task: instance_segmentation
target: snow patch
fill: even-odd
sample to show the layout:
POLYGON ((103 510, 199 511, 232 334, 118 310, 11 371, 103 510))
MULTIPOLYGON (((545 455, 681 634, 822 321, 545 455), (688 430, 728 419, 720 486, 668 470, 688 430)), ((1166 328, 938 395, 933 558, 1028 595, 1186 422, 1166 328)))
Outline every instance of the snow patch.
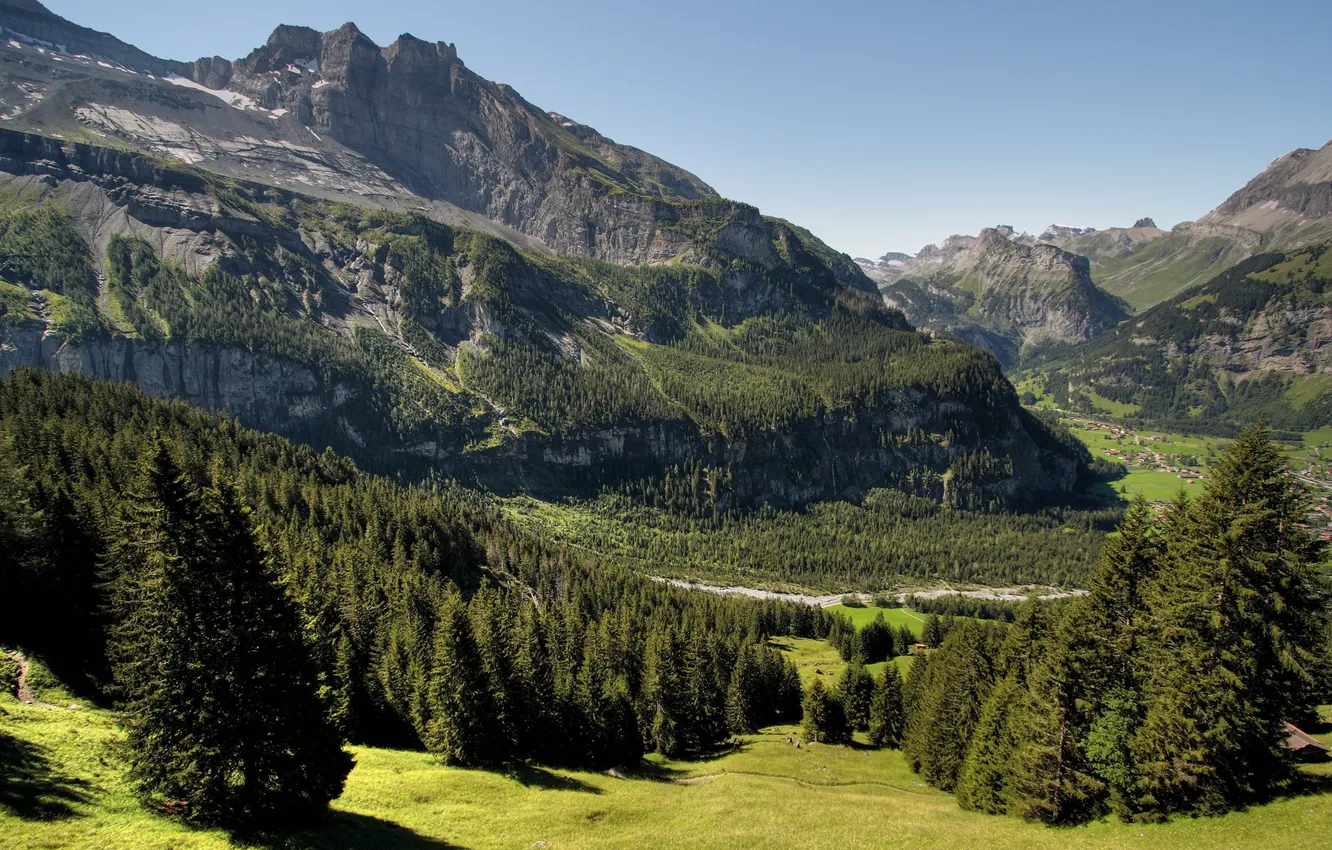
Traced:
POLYGON ((289 110, 282 108, 278 108, 270 111, 270 118, 276 120, 289 113, 289 110))
POLYGON ((15 40, 8 40, 8 46, 17 49, 22 49, 22 45, 15 40))
POLYGON ((115 68, 111 64, 101 60, 98 60, 97 63, 98 66, 110 69, 115 68))
MULTIPOLYGON (((304 58, 295 60, 294 65, 307 72, 318 74, 320 71, 320 66, 317 58, 304 58)), ((288 68, 293 67, 289 65, 288 68)))
POLYGON ((1280 202, 1277 200, 1271 200, 1259 206, 1261 210, 1274 210, 1280 208, 1280 202))
POLYGON ((329 81, 321 79, 313 84, 312 88, 317 89, 321 88, 327 85, 329 85, 329 81))
POLYGON ((253 100, 247 96, 237 92, 225 89, 212 89, 193 81, 175 74, 170 74, 163 79, 174 85, 193 89, 200 92, 208 94, 222 100, 234 108, 242 110, 255 110, 266 111, 257 106, 253 100))

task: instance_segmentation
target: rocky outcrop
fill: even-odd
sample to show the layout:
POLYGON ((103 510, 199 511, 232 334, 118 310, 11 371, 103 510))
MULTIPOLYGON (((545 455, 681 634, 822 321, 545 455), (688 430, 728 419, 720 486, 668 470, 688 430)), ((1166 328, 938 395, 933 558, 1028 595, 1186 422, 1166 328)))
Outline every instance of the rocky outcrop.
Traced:
POLYGON ((110 36, 75 26, 33 2, 0 4, 0 27, 30 41, 34 49, 0 49, 0 105, 12 127, 71 137, 112 136, 124 145, 229 175, 364 204, 416 210, 429 201, 438 219, 456 224, 455 210, 477 215, 558 253, 631 263, 706 260, 693 241, 672 231, 666 205, 718 199, 716 193, 694 175, 636 148, 621 145, 592 128, 530 104, 512 88, 486 80, 467 69, 454 45, 404 35, 380 48, 351 23, 325 34, 305 27, 278 26, 266 44, 241 59, 206 58, 187 63, 156 59, 110 36))
POLYGON ((230 413, 253 427, 290 434, 301 433, 308 424, 340 415, 343 408, 363 400, 358 390, 348 385, 327 385, 316 369, 278 357, 227 346, 147 342, 119 336, 69 341, 58 334, 48 334, 43 323, 28 322, 0 331, 0 379, 19 367, 37 368, 115 381, 132 381, 156 398, 177 398, 206 409, 230 413))
MULTIPOLYGON (((877 281, 887 303, 904 311, 910 321, 936 331, 955 334, 990 350, 1007 365, 1012 365, 1021 346, 1049 341, 1078 342, 1092 338, 1122 320, 1126 314, 1119 304, 1093 283, 1088 259, 1016 233, 1012 227, 1003 226, 984 229, 978 237, 954 235, 939 245, 928 245, 913 257, 895 254, 876 263, 861 262, 867 273, 877 281)), ((1088 233, 1087 229, 1061 228, 1068 232, 1088 233)))

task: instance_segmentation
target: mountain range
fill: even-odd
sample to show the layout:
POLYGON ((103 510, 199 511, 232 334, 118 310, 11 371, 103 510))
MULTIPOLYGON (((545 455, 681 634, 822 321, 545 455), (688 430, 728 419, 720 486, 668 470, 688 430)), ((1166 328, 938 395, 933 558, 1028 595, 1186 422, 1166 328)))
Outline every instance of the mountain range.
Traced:
POLYGON ((244 59, 164 60, 55 16, 33 0, 0 1, 0 95, 6 128, 0 130, 0 375, 24 365, 136 382, 151 393, 230 412, 244 423, 349 453, 369 467, 408 476, 448 475, 499 491, 555 496, 613 488, 681 492, 714 509, 763 504, 792 507, 891 486, 965 507, 1037 502, 1066 494, 1085 472, 1086 456, 1074 442, 1024 410, 993 357, 961 342, 916 332, 856 264, 802 228, 724 198, 690 173, 544 108, 467 70, 453 45, 404 36, 381 48, 350 24, 326 33, 284 25, 244 59))
MULTIPOLYGON (((898 307, 916 325, 960 337, 992 351, 1010 370, 1063 357, 1068 345, 1082 345, 1090 353, 1103 348, 1092 340, 1117 326, 1119 337, 1152 320, 1153 309, 1224 276, 1229 270, 1258 255, 1297 251, 1332 240, 1332 145, 1317 150, 1299 149, 1280 158, 1207 215, 1164 231, 1148 216, 1127 227, 1097 228, 1051 225, 1036 237, 1005 226, 986 229, 977 237, 957 235, 912 255, 888 252, 877 260, 857 259, 857 263, 877 282, 888 304, 898 307), (1121 325, 1130 313, 1144 317, 1121 325)), ((1214 366, 1236 374, 1320 371, 1322 367, 1302 365, 1295 371, 1287 361, 1221 359, 1213 355, 1214 366)), ((1276 336, 1262 338, 1260 322, 1253 343, 1278 350, 1283 345, 1276 336)), ((1299 312, 1285 314, 1282 320, 1302 326, 1314 320, 1299 312)), ((1159 341, 1178 347, 1190 345, 1190 339, 1165 336, 1159 341)), ((1232 315, 1232 323, 1242 324, 1251 317, 1232 315)))

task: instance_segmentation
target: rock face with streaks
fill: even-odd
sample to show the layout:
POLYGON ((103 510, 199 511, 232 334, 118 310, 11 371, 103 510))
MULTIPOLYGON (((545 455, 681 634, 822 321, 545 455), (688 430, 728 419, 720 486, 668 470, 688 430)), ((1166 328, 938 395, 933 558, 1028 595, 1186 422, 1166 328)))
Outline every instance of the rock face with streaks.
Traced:
POLYGON ((37 263, 0 261, 0 375, 25 365, 136 382, 155 395, 181 398, 316 445, 333 446, 375 469, 408 475, 445 474, 490 487, 549 495, 594 494, 606 486, 674 487, 686 480, 713 506, 798 506, 822 499, 856 498, 885 485, 974 509, 1058 498, 1085 472, 1085 456, 1023 410, 993 359, 963 344, 916 334, 855 263, 800 227, 720 197, 695 176, 471 73, 452 45, 404 35, 382 48, 350 24, 327 33, 283 25, 246 58, 167 61, 61 19, 32 0, 0 0, 0 187, 9 197, 0 241, 40 238, 86 260, 86 273, 70 279, 37 263))
POLYGON ((641 150, 616 143, 592 128, 530 104, 512 88, 486 80, 467 69, 453 44, 423 41, 407 33, 382 49, 350 23, 328 33, 279 25, 266 44, 242 59, 205 58, 189 63, 154 58, 114 38, 66 22, 33 2, 0 4, 0 24, 18 46, 0 49, 0 97, 12 127, 95 142, 104 137, 226 174, 349 201, 397 209, 433 208, 454 221, 484 219, 558 253, 624 262, 652 262, 701 257, 698 246, 669 227, 679 204, 720 202, 715 192, 695 176, 641 150))
MULTIPOLYGON (((1051 341, 1080 343, 1112 327, 1126 316, 1123 306, 1093 283, 1088 259, 1018 234, 1009 226, 984 229, 978 237, 953 236, 939 245, 926 246, 916 256, 888 255, 876 262, 861 261, 862 268, 877 281, 887 303, 902 310, 917 325, 940 332, 956 334, 991 351, 1009 366, 1015 363, 1022 346, 1051 341)), ((1051 227, 1049 231, 1085 232, 1081 229, 1051 227)))

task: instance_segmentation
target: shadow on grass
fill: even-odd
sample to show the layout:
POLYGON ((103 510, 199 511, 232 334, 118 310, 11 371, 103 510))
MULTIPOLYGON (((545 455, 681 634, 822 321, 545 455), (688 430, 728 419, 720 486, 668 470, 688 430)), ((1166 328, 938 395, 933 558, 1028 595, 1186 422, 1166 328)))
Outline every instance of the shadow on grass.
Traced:
POLYGON ((602 789, 573 777, 561 775, 536 765, 518 764, 510 766, 502 771, 503 776, 519 782, 526 787, 553 790, 573 791, 596 794, 603 794, 602 789))
POLYGON ((316 828, 288 833, 269 833, 234 837, 238 844, 255 846, 271 850, 447 850, 456 846, 444 841, 424 836, 393 822, 367 815, 345 812, 334 812, 326 823, 316 828))
POLYGON ((86 781, 65 776, 56 769, 44 748, 0 732, 0 809, 26 820, 59 820, 78 815, 72 804, 87 802, 91 799, 86 781))

